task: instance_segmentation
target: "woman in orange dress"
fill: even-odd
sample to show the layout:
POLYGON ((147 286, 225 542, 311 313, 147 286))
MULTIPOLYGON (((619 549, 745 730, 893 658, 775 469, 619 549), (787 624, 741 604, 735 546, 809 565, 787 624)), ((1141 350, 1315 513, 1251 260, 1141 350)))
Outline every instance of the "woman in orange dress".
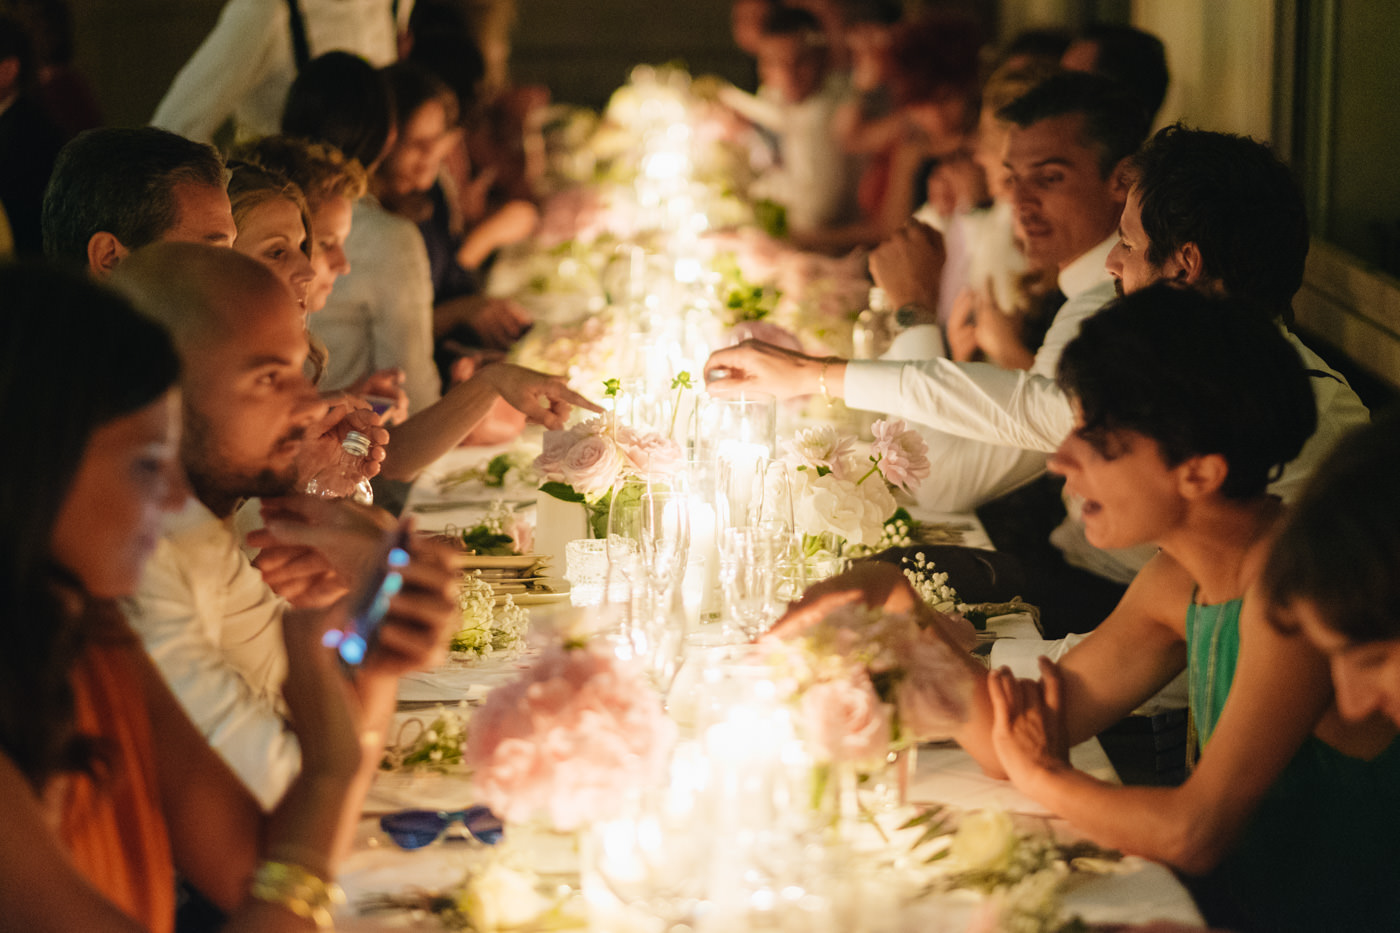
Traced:
MULTIPOLYGON (((132 591, 158 538, 162 514, 183 504, 186 491, 179 455, 178 361, 165 331, 95 284, 36 266, 0 268, 6 313, 0 315, 0 389, 13 439, 0 465, 0 767, 0 931, 167 931, 173 929, 175 871, 228 913, 227 930, 297 931, 329 922, 334 867, 358 820, 358 799, 350 792, 362 751, 347 705, 347 683, 321 638, 331 623, 345 623, 341 612, 288 611, 283 624, 290 665, 284 693, 302 747, 303 769, 275 811, 267 815, 188 720, 116 610, 114 600, 132 591)), ((416 618, 437 610, 421 594, 442 586, 443 571, 414 562, 404 573, 409 599, 397 598, 392 613, 416 618)))

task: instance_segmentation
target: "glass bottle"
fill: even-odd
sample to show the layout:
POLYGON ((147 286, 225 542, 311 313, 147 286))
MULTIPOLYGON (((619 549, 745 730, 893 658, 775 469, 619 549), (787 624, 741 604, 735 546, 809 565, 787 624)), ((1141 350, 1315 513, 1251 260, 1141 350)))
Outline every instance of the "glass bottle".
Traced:
POLYGON ((877 286, 872 286, 869 291, 868 308, 860 313, 853 328, 853 356, 857 359, 879 359, 888 348, 894 336, 894 311, 889 305, 889 301, 885 291, 877 286))
POLYGON ((336 461, 319 472, 309 480, 304 490, 307 494, 327 499, 350 499, 365 506, 373 503, 373 491, 369 479, 365 474, 365 463, 370 450, 370 441, 365 434, 350 430, 342 442, 340 454, 336 461))

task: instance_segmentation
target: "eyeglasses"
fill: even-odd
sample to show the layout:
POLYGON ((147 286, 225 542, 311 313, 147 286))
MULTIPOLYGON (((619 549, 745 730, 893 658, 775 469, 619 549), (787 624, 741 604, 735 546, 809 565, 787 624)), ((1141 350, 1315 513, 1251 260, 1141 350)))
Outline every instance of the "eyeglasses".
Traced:
POLYGON ((417 849, 428 845, 440 838, 454 822, 461 821, 471 838, 487 845, 495 845, 503 837, 503 823, 487 807, 479 805, 456 811, 408 810, 382 816, 380 826, 395 844, 405 849, 417 849))

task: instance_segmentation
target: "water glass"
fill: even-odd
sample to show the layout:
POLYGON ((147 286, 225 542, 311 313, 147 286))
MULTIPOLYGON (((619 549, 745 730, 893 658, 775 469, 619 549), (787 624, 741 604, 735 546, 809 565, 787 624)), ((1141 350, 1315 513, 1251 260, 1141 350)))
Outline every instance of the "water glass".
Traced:
POLYGON ((725 528, 720 538, 720 580, 723 597, 725 623, 748 640, 764 632, 771 620, 773 606, 776 600, 776 577, 777 557, 771 536, 756 528, 725 528))

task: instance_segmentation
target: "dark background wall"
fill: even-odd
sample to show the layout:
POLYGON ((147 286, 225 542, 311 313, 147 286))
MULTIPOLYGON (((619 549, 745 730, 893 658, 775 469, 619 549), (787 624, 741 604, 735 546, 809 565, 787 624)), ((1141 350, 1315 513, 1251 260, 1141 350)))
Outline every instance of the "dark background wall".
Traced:
MULTIPOLYGON (((519 24, 515 32, 514 70, 517 80, 543 83, 552 89, 556 100, 601 107, 635 64, 682 60, 696 73, 715 72, 745 86, 753 86, 753 64, 732 46, 729 35, 729 0, 518 0, 519 24)), ((108 121, 119 126, 146 123, 174 74, 213 26, 224 0, 72 0, 78 34, 77 60, 93 80, 108 121)))

